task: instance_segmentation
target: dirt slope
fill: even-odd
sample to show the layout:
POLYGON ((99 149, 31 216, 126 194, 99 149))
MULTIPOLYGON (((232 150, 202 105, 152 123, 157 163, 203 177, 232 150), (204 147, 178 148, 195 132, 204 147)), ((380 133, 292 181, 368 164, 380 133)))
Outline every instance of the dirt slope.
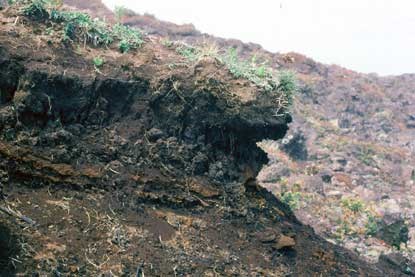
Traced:
MULTIPOLYGON (((377 262, 380 255, 398 251, 415 263, 415 200, 413 196, 415 180, 415 89, 415 74, 405 74, 401 76, 378 76, 374 74, 362 74, 334 65, 324 65, 302 55, 294 53, 283 54, 266 52, 259 45, 202 34, 190 25, 179 25, 161 21, 150 15, 141 15, 128 12, 123 19, 125 23, 142 28, 150 34, 188 42, 192 44, 214 44, 221 48, 235 47, 241 56, 249 58, 255 55, 257 59, 266 61, 275 68, 288 68, 297 71, 302 87, 294 106, 292 123, 284 144, 271 142, 264 145, 271 158, 270 166, 260 174, 261 184, 289 203, 302 222, 309 224, 321 235, 334 242, 347 247, 371 262, 377 262), (351 205, 362 207, 355 212, 351 205)), ((95 1, 93 13, 100 2, 95 1)), ((72 5, 79 4, 73 0, 72 5)))
POLYGON ((384 265, 368 265, 347 250, 329 243, 315 234, 312 229, 300 223, 288 208, 256 183, 255 177, 268 158, 255 144, 262 139, 279 139, 285 136, 291 117, 274 117, 277 108, 272 93, 261 90, 246 80, 236 79, 215 59, 203 59, 195 64, 186 63, 181 56, 155 39, 148 39, 141 49, 123 55, 113 50, 64 44, 54 40, 43 23, 30 21, 11 9, 0 13, 0 158, 2 209, 0 220, 1 276, 45 276, 143 276, 142 272, 150 276, 400 276, 401 272, 384 265), (98 56, 105 57, 105 64, 98 70, 91 61, 98 56), (172 69, 172 63, 181 65, 172 69))

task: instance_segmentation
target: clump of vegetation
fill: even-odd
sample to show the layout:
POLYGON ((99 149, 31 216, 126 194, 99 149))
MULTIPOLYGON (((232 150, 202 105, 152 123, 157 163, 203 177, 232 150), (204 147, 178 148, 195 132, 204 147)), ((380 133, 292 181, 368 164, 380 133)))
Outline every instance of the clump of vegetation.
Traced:
POLYGON ((221 56, 220 59, 227 67, 234 76, 238 78, 244 78, 249 80, 257 85, 266 89, 267 90, 273 90, 277 87, 277 83, 274 79, 273 73, 272 69, 265 64, 267 63, 257 64, 255 55, 250 61, 239 59, 237 52, 235 48, 230 48, 226 54, 221 56))
MULTIPOLYGON (((43 19, 48 18, 49 15, 48 10, 48 6, 52 3, 47 0, 33 0, 28 2, 26 6, 24 7, 23 11, 25 15, 34 19, 43 19)), ((12 2, 12 4, 16 3, 17 1, 16 2, 12 2)))
POLYGON ((169 48, 172 47, 174 44, 174 42, 168 39, 164 39, 161 41, 162 45, 164 45, 164 46, 169 48))
POLYGON ((344 207, 355 213, 362 212, 364 208, 364 204, 361 200, 357 199, 350 198, 346 198, 342 200, 342 203, 343 207, 344 207))
POLYGON ((99 68, 103 66, 105 61, 104 60, 102 57, 94 57, 93 60, 94 67, 99 68))
POLYGON ((285 70, 278 72, 278 85, 277 89, 282 91, 285 93, 286 99, 288 105, 292 105, 295 93, 296 92, 298 91, 297 81, 295 75, 292 71, 285 70))
POLYGON ((198 48, 183 44, 181 44, 176 48, 176 52, 178 53, 192 62, 198 61, 202 56, 200 51, 198 48))
POLYGON ((379 226, 377 218, 370 214, 367 214, 368 218, 367 222, 365 226, 366 230, 366 235, 371 236, 375 235, 379 230, 379 226))
POLYGON ((85 43, 90 43, 95 46, 104 45, 110 45, 113 41, 113 36, 111 30, 105 22, 101 20, 97 19, 93 19, 87 14, 80 12, 67 11, 63 11, 52 9, 50 15, 50 19, 55 22, 60 23, 64 25, 64 40, 68 40, 72 41, 77 40, 81 41, 85 43))
POLYGON ((249 60, 240 59, 235 48, 230 48, 226 53, 222 54, 220 52, 216 47, 196 47, 181 43, 174 43, 170 41, 164 41, 163 44, 167 47, 175 47, 176 51, 191 62, 196 62, 204 57, 210 57, 214 58, 226 66, 232 75, 238 78, 243 78, 250 81, 259 87, 267 91, 273 91, 278 93, 277 101, 277 105, 279 108, 276 115, 281 115, 279 110, 286 110, 292 104, 295 93, 298 90, 296 78, 294 73, 290 71, 281 71, 277 72, 270 67, 266 62, 258 63, 256 56, 254 56, 249 60))
POLYGON ((367 145, 362 145, 364 146, 360 146, 358 150, 361 151, 357 154, 357 158, 364 164, 368 166, 374 166, 376 163, 374 159, 375 154, 375 150, 371 147, 367 145))
POLYGON ((371 208, 366 205, 361 199, 351 198, 344 198, 341 202, 344 214, 342 219, 339 219, 338 226, 335 233, 338 239, 343 240, 345 235, 351 236, 360 234, 361 235, 372 236, 376 235, 379 231, 379 220, 378 218, 371 208))
MULTIPOLYGON (((124 25, 119 22, 112 27, 104 21, 97 18, 91 18, 91 16, 85 13, 74 11, 65 11, 60 9, 57 3, 52 0, 24 0, 18 1, 23 7, 23 13, 27 16, 35 20, 49 20, 54 23, 63 24, 63 41, 69 42, 76 41, 91 44, 95 46, 110 46, 113 42, 118 42, 118 48, 122 53, 126 53, 132 49, 136 49, 140 47, 144 41, 142 33, 138 30, 124 25)), ((120 15, 122 9, 117 13, 120 15)))
POLYGON ((137 31, 137 30, 125 25, 118 23, 117 24, 113 26, 112 31, 113 34, 116 39, 119 40, 118 46, 119 50, 123 53, 125 53, 132 49, 136 49, 140 47, 144 41, 143 41, 141 32, 137 31))
POLYGON ((292 192, 288 191, 288 192, 283 193, 280 198, 281 202, 282 202, 288 205, 291 209, 291 210, 295 210, 299 208, 300 207, 300 203, 301 195, 299 192, 292 192))

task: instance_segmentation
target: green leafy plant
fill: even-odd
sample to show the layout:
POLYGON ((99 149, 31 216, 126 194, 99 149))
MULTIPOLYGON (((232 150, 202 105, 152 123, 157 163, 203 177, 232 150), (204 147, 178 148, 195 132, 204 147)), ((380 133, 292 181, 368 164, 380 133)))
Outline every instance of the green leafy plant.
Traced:
POLYGON ((48 7, 51 3, 50 1, 46 0, 32 0, 24 7, 23 12, 25 15, 34 19, 39 20, 44 19, 49 17, 48 8, 48 7))
POLYGON ((281 202, 285 203, 286 204, 293 210, 295 210, 299 208, 300 204, 301 194, 298 192, 292 192, 288 191, 288 192, 283 193, 280 198, 281 202))
POLYGON ((51 19, 57 22, 64 24, 64 40, 73 40, 78 39, 86 43, 91 43, 96 46, 101 45, 110 45, 113 41, 113 36, 110 29, 107 24, 103 21, 98 19, 93 19, 87 14, 79 12, 65 11, 53 10, 51 12, 51 19))
POLYGON ((128 26, 121 24, 118 23, 113 26, 112 31, 114 35, 119 41, 118 47, 121 52, 124 53, 128 52, 131 49, 135 49, 139 47, 143 44, 143 40, 142 33, 136 29, 134 29, 128 26))
POLYGON ((101 68, 104 64, 105 62, 103 58, 101 57, 94 57, 93 60, 94 67, 99 68, 101 68))

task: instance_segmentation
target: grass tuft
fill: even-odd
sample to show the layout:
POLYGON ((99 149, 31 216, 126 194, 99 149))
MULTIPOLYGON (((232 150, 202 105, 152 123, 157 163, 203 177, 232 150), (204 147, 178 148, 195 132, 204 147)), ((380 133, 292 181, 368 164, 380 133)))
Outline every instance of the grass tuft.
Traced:
POLYGON ((190 46, 186 44, 168 41, 163 43, 167 48, 175 47, 176 52, 183 56, 191 62, 196 62, 204 57, 212 57, 216 59, 226 66, 232 75, 236 78, 243 78, 250 81, 260 88, 266 91, 276 92, 276 104, 278 108, 275 116, 282 116, 286 114, 288 109, 292 105, 295 94, 298 90, 296 77, 294 73, 290 71, 276 71, 269 66, 268 66, 267 62, 258 63, 255 55, 249 60, 240 59, 235 48, 230 48, 226 52, 221 54, 217 47, 210 46, 198 47, 190 46))
POLYGON ((91 44, 95 46, 102 46, 107 47, 116 42, 119 50, 123 53, 139 48, 144 43, 142 33, 137 29, 126 26, 120 23, 111 26, 101 19, 93 18, 89 15, 85 13, 76 11, 69 11, 61 10, 59 3, 52 0, 24 0, 20 1, 15 1, 15 4, 23 5, 23 14, 34 20, 39 20, 48 21, 63 25, 63 36, 62 40, 66 42, 79 42, 91 44))

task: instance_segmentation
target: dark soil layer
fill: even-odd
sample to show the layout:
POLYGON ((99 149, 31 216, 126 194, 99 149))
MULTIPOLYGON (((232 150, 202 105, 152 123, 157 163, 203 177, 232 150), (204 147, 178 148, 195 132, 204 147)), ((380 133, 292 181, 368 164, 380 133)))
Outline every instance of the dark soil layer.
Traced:
MULTIPOLYGON (((180 25, 162 21, 148 14, 141 15, 128 10, 122 19, 124 23, 141 28, 153 36, 182 41, 207 48, 217 47, 223 51, 231 47, 237 49, 238 54, 250 60, 254 55, 257 61, 263 61, 276 69, 289 69, 296 72, 300 85, 299 93, 295 97, 292 111, 293 121, 283 142, 269 141, 261 144, 270 156, 270 163, 258 177, 259 183, 287 202, 294 197, 291 203, 297 217, 305 224, 309 224, 320 235, 359 254, 363 258, 372 263, 377 263, 382 255, 398 252, 415 264, 415 92, 415 74, 405 74, 398 76, 382 76, 360 73, 335 65, 325 65, 298 53, 270 53, 257 44, 243 42, 233 39, 225 39, 200 32, 191 25, 180 25), (351 200, 363 205, 363 209, 356 213, 343 204, 351 200)), ((85 9, 94 14, 104 14, 111 19, 114 15, 98 0, 89 1, 89 6, 78 0, 65 0, 67 4, 85 9)), ((415 266, 407 267, 415 273, 415 266)), ((386 51, 384 55, 395 55, 386 51)))
POLYGON ((274 117, 276 109, 272 94, 261 91, 247 81, 234 79, 216 60, 205 59, 195 64, 188 64, 172 50, 150 40, 136 53, 121 55, 112 50, 64 45, 44 33, 45 25, 32 23, 9 10, 0 14, 0 171, 2 190, 2 205, 14 213, 0 213, 0 232, 2 276, 45 276, 141 276, 140 272, 152 276, 399 276, 392 269, 368 265, 346 250, 331 244, 314 234, 313 230, 297 221, 289 209, 268 192, 256 184, 255 178, 267 157, 255 144, 262 139, 279 139, 285 135, 290 117, 274 117), (93 69, 92 57, 103 56, 106 62, 102 70, 93 69), (18 217, 34 220, 36 224, 30 225, 18 217), (172 69, 172 62, 181 65, 172 69))

